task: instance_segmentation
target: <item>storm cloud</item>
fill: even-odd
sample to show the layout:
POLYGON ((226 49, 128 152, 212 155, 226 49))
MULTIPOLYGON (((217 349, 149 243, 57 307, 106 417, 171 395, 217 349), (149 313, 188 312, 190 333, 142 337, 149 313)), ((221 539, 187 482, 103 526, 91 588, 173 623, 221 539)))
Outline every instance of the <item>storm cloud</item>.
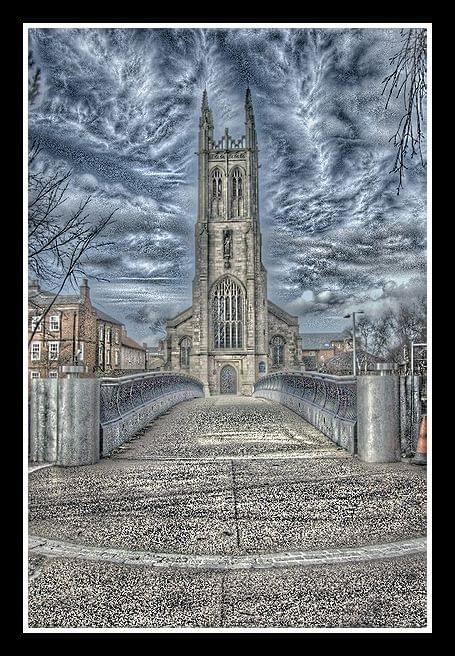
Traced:
POLYGON ((109 237, 116 245, 92 258, 88 266, 94 303, 125 322, 131 335, 141 341, 157 339, 163 319, 191 305, 191 284, 194 268, 194 228, 197 206, 197 130, 202 91, 206 85, 218 135, 228 126, 233 135, 243 133, 245 87, 251 86, 260 148, 260 209, 263 238, 263 260, 268 272, 269 298, 299 316, 302 329, 337 330, 343 326, 342 315, 358 307, 374 314, 425 293, 426 171, 417 160, 410 160, 401 194, 396 196, 397 178, 390 173, 395 155, 390 139, 401 115, 397 100, 386 111, 381 82, 389 71, 389 59, 400 47, 400 29, 30 29, 29 46, 43 74, 40 92, 29 112, 29 137, 41 139, 43 160, 51 166, 58 163, 72 169, 72 203, 92 194, 91 212, 96 217, 118 208, 109 237))

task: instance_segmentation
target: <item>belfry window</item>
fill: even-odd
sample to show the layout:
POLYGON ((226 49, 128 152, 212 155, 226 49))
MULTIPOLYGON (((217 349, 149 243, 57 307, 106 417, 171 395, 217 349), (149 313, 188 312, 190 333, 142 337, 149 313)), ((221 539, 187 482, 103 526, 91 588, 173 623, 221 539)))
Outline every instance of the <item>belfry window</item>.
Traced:
POLYGON ((242 348, 244 339, 244 294, 240 286, 232 278, 225 277, 215 286, 212 297, 212 311, 214 343, 214 348, 242 348))
POLYGON ((236 218, 244 216, 243 181, 243 177, 241 169, 237 167, 232 172, 230 179, 231 190, 230 199, 230 217, 236 218))
POLYGON ((243 194, 243 182, 242 175, 239 169, 237 167, 232 174, 232 192, 233 198, 241 198, 243 194))
POLYGON ((222 194, 222 173, 218 168, 213 171, 212 176, 212 198, 221 198, 222 194))
POLYGON ((190 355, 192 344, 190 337, 184 337, 180 343, 180 368, 189 368, 190 362, 190 355))
POLYGON ((282 336, 277 335, 272 338, 270 342, 271 352, 271 357, 273 366, 280 366, 284 364, 284 351, 285 341, 282 336))

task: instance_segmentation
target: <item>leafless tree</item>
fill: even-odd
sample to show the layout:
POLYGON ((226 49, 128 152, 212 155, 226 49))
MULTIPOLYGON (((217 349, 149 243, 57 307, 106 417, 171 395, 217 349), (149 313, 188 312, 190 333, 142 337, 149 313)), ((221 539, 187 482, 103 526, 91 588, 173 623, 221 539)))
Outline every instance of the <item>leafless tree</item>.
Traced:
POLYGON ((426 342, 426 303, 425 298, 421 298, 410 304, 402 304, 397 311, 389 310, 376 319, 371 319, 363 316, 358 323, 359 331, 364 348, 376 356, 392 362, 403 362, 404 353, 410 353, 410 342, 426 342))
POLYGON ((362 346, 367 352, 372 345, 372 339, 374 335, 375 331, 375 325, 373 321, 366 315, 362 315, 357 321, 356 327, 359 335, 362 346))
POLYGON ((412 342, 422 342, 426 341, 426 302, 424 298, 420 298, 410 305, 402 305, 397 313, 393 317, 393 331, 396 344, 399 349, 403 349, 404 346, 409 347, 412 342))
POLYGON ((393 341, 392 332, 393 317, 391 312, 386 312, 374 322, 374 329, 372 339, 372 353, 381 358, 386 358, 392 341, 393 341))
POLYGON ((41 69, 36 64, 34 60, 32 51, 29 51, 28 60, 29 73, 28 82, 28 93, 29 103, 32 104, 34 103, 39 93, 41 84, 41 69))
MULTIPOLYGON (((87 210, 92 196, 86 197, 74 210, 64 206, 70 198, 69 185, 72 171, 57 168, 50 172, 45 172, 39 167, 35 166, 41 152, 40 144, 36 141, 31 144, 29 155, 28 181, 29 185, 28 222, 28 260, 30 272, 40 281, 50 284, 53 296, 44 310, 40 306, 39 319, 36 323, 28 341, 32 340, 41 323, 50 310, 66 283, 76 285, 78 275, 86 275, 84 265, 92 252, 113 243, 100 238, 112 220, 116 210, 95 222, 90 222, 87 210)), ((29 303, 36 304, 32 297, 29 303)))
POLYGON ((390 60, 390 65, 394 67, 392 72, 384 78, 382 95, 387 93, 386 110, 393 96, 396 100, 401 97, 403 104, 403 112, 396 131, 390 140, 397 149, 393 168, 391 173, 398 173, 398 180, 397 195, 403 187, 403 180, 404 172, 407 168, 406 161, 408 154, 412 158, 418 154, 423 166, 425 165, 422 149, 422 142, 424 138, 424 101, 427 89, 426 78, 426 72, 427 36, 426 29, 401 29, 402 45, 400 49, 390 60))

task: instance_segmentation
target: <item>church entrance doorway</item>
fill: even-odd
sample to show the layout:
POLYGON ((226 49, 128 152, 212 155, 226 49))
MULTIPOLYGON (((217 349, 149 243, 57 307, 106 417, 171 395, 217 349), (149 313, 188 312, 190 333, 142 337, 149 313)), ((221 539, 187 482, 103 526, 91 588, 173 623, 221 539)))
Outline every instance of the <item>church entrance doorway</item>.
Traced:
POLYGON ((221 369, 220 376, 220 394, 237 394, 237 373, 234 367, 230 365, 226 365, 221 369))

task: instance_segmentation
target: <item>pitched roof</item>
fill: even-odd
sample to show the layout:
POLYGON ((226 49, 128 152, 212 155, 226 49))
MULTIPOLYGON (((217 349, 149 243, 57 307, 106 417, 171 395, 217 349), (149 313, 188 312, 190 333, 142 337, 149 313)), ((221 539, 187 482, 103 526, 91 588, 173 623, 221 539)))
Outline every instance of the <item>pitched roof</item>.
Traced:
POLYGON ((136 341, 126 335, 122 334, 121 339, 121 344, 127 346, 127 347, 137 349, 145 352, 146 348, 137 343, 136 341))
POLYGON ((289 325, 298 325, 298 317, 290 314, 277 305, 271 301, 267 299, 267 306, 268 312, 272 313, 278 318, 284 321, 289 325))
MULTIPOLYGON (((46 308, 55 297, 55 293, 41 289, 37 286, 29 283, 28 290, 28 296, 29 306, 41 309, 46 308)), ((81 302, 80 294, 59 294, 55 299, 52 306, 77 305, 81 302)))
POLYGON ((93 306, 94 309, 97 315, 97 318, 102 320, 105 321, 119 325, 123 325, 124 324, 120 321, 112 317, 98 308, 97 308, 93 306))
MULTIPOLYGON (((331 358, 324 363, 322 369, 327 372, 334 374, 352 372, 352 351, 346 351, 331 358)), ((359 369, 362 371, 366 370, 368 371, 375 370, 375 364, 382 361, 380 358, 372 354, 361 349, 356 350, 356 357, 359 369)))
POLYGON ((184 310, 170 319, 167 319, 167 327, 177 327, 178 325, 191 318, 193 314, 193 307, 191 306, 184 310))
POLYGON ((321 349, 330 348, 332 340, 341 339, 341 334, 337 332, 332 332, 328 333, 300 333, 300 337, 302 341, 302 350, 317 350, 321 349))

